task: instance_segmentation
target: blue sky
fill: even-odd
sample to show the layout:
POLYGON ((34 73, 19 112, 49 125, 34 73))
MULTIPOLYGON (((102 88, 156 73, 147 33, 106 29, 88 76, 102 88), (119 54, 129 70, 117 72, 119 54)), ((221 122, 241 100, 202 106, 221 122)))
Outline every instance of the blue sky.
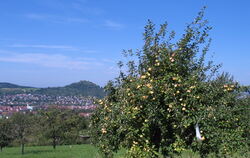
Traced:
POLYGON ((61 86, 81 80, 89 80, 103 86, 110 80, 117 76, 117 69, 116 64, 122 57, 120 52, 124 49, 136 49, 142 47, 142 35, 147 19, 151 19, 154 23, 159 24, 168 22, 170 30, 175 30, 179 35, 182 34, 187 23, 193 20, 199 10, 205 5, 208 7, 206 11, 206 17, 213 28, 210 35, 213 40, 208 58, 213 56, 213 60, 217 63, 223 63, 222 71, 226 71, 233 75, 236 80, 243 84, 250 85, 250 33, 249 29, 250 23, 250 2, 246 0, 153 0, 62 0, 8 0, 0 2, 0 82, 9 82, 19 84, 39 87, 56 86, 61 86))

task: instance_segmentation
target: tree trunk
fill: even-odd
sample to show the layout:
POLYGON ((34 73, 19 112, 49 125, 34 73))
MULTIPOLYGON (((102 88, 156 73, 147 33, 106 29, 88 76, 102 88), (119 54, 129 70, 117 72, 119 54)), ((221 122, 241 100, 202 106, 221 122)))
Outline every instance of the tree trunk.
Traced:
POLYGON ((2 148, 3 148, 1 145, 0 150, 2 153, 2 148))
MULTIPOLYGON (((154 151, 159 152, 161 139, 161 129, 157 126, 159 125, 151 125, 150 130, 151 130, 150 134, 151 136, 150 140, 151 142, 154 146, 154 151)), ((158 158, 159 156, 155 154, 154 155, 152 158, 158 158)))
POLYGON ((24 143, 22 143, 21 146, 21 153, 23 156, 24 152, 24 143))
POLYGON ((56 149, 56 139, 54 137, 53 142, 53 149, 56 149))
POLYGON ((161 136, 161 129, 158 127, 156 125, 152 131, 152 136, 151 140, 154 145, 157 152, 158 152, 160 148, 161 136))

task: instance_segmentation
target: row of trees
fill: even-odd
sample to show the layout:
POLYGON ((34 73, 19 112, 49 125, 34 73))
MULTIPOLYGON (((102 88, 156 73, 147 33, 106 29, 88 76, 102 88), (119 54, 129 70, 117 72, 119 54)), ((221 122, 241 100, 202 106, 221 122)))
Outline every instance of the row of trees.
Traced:
POLYGON ((0 119, 0 144, 1 152, 3 147, 10 145, 17 145, 17 144, 21 145, 21 153, 24 154, 24 148, 25 144, 36 145, 47 145, 51 144, 55 150, 57 145, 62 144, 74 144, 81 143, 80 135, 82 134, 87 127, 87 120, 84 118, 79 116, 76 112, 67 110, 61 110, 53 108, 45 111, 41 111, 35 114, 29 113, 16 113, 8 119, 6 118, 0 119))
POLYGON ((94 143, 98 147, 105 157, 112 157, 112 153, 124 147, 128 151, 126 156, 132 158, 150 158, 162 156, 167 157, 181 152, 187 150, 198 152, 204 157, 211 152, 224 155, 232 153, 242 149, 246 149, 249 144, 249 111, 250 105, 248 100, 239 99, 239 84, 232 79, 228 74, 224 73, 220 74, 218 70, 220 66, 214 64, 210 61, 205 60, 205 56, 208 51, 211 40, 208 34, 211 28, 203 17, 204 11, 203 9, 194 21, 187 26, 184 35, 178 40, 174 39, 175 33, 166 31, 167 24, 161 25, 159 31, 155 31, 155 26, 150 20, 145 27, 144 40, 145 43, 142 50, 137 52, 129 51, 125 51, 125 56, 128 57, 127 63, 127 67, 123 68, 123 62, 118 63, 121 69, 120 74, 115 81, 111 81, 106 87, 108 96, 103 99, 98 101, 99 106, 92 118, 91 125, 91 131, 94 143))

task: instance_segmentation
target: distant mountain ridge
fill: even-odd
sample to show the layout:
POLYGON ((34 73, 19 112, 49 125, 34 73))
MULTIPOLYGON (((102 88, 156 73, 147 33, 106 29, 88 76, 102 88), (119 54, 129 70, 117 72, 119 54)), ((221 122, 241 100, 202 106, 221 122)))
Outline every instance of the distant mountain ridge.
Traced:
POLYGON ((105 95, 104 89, 96 84, 89 81, 88 81, 83 80, 78 82, 67 85, 63 87, 58 87, 38 88, 30 87, 15 85, 17 84, 7 83, 6 82, 2 83, 0 81, 0 95, 15 94, 25 93, 36 94, 46 95, 57 96, 83 96, 88 97, 88 96, 92 97, 103 98, 105 95))
POLYGON ((0 82, 0 88, 31 88, 33 87, 22 86, 10 83, 4 82, 0 82))

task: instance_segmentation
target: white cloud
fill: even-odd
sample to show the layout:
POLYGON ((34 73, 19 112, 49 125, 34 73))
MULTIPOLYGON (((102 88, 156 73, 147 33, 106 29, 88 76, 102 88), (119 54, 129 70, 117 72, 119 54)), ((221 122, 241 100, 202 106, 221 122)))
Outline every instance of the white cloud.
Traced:
POLYGON ((36 44, 38 45, 34 44, 36 45, 24 44, 12 44, 14 45, 10 45, 9 47, 20 48, 35 48, 50 49, 59 49, 66 50, 70 50, 74 51, 79 50, 79 48, 71 46, 65 45, 48 45, 36 44))
POLYGON ((22 63, 30 64, 34 64, 45 67, 56 68, 60 68, 76 70, 84 70, 101 67, 105 67, 104 63, 94 59, 90 60, 81 58, 75 58, 67 56, 60 54, 55 54, 29 53, 13 53, 8 52, 0 54, 0 61, 3 62, 22 63))
POLYGON ((63 19, 66 20, 64 21, 71 23, 69 22, 83 23, 85 23, 89 21, 87 19, 79 18, 68 17, 68 18, 63 19))
POLYGON ((68 5, 68 7, 71 7, 72 11, 79 11, 79 12, 84 14, 87 15, 92 15, 96 16, 104 14, 105 12, 104 10, 95 6, 89 6, 86 2, 88 1, 86 0, 75 0, 77 1, 72 1, 71 5, 68 5))
POLYGON ((104 26, 108 27, 109 28, 116 29, 120 29, 124 28, 124 25, 121 24, 111 20, 106 20, 104 24, 104 26))
POLYGON ((48 16, 39 14, 35 14, 31 13, 33 14, 28 14, 24 16, 31 19, 34 19, 39 20, 48 18, 48 16))
POLYGON ((13 45, 8 45, 8 47, 15 48, 26 48, 43 49, 51 49, 55 50, 72 51, 76 51, 80 53, 87 53, 92 54, 90 53, 94 53, 98 52, 96 50, 92 50, 78 47, 67 45, 54 45, 38 44, 11 44, 13 45))
POLYGON ((35 20, 40 20, 53 22, 60 23, 85 23, 89 22, 89 20, 85 18, 78 17, 74 17, 60 16, 56 15, 42 14, 30 13, 32 14, 29 14, 23 15, 27 18, 35 20))

